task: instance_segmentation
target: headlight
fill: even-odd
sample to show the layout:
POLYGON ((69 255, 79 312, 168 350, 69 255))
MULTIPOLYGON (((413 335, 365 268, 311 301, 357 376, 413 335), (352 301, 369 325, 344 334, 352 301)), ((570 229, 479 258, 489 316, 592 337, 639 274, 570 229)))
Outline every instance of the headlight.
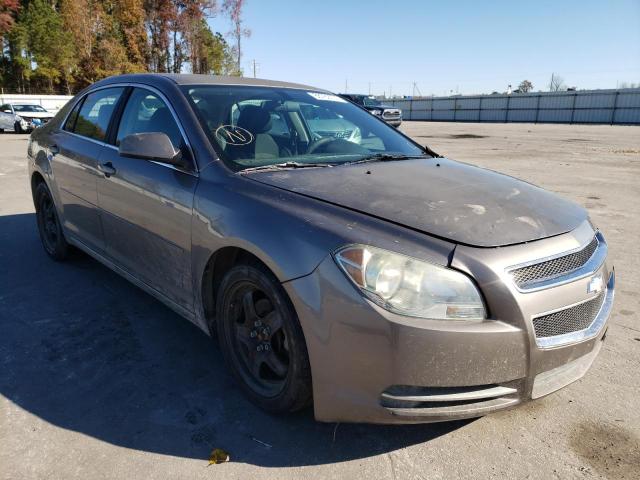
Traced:
POLYGON ((382 110, 376 109, 372 110, 370 110, 370 113, 374 115, 378 115, 377 116, 382 114, 382 110))
POLYGON ((466 275, 451 269, 420 261, 406 256, 370 246, 356 245, 346 247, 337 251, 334 256, 335 260, 353 283, 362 291, 364 295, 382 307, 394 313, 416 317, 449 320, 481 320, 486 318, 485 308, 480 294, 470 279, 466 275))

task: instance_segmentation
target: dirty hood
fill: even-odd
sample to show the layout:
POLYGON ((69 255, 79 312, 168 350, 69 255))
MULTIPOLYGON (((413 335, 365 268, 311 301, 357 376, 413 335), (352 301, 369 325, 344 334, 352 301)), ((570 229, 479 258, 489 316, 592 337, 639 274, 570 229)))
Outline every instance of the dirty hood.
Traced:
POLYGON ((425 159, 370 163, 330 167, 248 173, 247 176, 257 181, 357 211, 458 243, 484 247, 503 246, 531 241, 569 232, 581 224, 588 216, 582 207, 526 182, 488 170, 443 158, 425 159))

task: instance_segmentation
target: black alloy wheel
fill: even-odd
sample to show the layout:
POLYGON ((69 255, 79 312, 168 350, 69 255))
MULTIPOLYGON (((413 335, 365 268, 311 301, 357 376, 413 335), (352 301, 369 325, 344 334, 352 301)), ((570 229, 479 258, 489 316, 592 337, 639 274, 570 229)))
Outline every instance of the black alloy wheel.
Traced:
POLYGON ((54 202, 50 192, 45 183, 40 183, 35 190, 35 200, 37 224, 42 244, 47 254, 54 259, 59 261, 65 259, 69 252, 69 246, 65 240, 59 220, 54 202))
POLYGON ((300 325, 286 294, 273 275, 260 265, 239 265, 231 269, 224 277, 220 285, 216 305, 217 333, 226 363, 250 399, 267 411, 278 413, 296 410, 308 404, 311 396, 310 370, 305 341, 300 325))

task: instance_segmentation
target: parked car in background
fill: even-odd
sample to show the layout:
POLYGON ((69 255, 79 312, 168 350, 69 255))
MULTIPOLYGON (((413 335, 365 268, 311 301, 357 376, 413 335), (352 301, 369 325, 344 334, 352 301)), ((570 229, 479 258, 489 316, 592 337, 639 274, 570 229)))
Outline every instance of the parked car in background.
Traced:
POLYGON ((54 117, 54 113, 50 112, 39 105, 35 104, 19 104, 7 103, 0 106, 0 131, 11 130, 17 133, 27 133, 32 131, 37 127, 46 123, 54 117))
POLYGON ((391 125, 397 127, 401 125, 402 121, 402 111, 395 107, 382 104, 380 101, 369 95, 357 94, 338 94, 343 98, 347 99, 359 105, 367 110, 374 115, 378 116, 391 125))
POLYGON ((607 243, 582 207, 524 181, 438 156, 344 98, 315 87, 256 79, 202 75, 139 74, 106 78, 81 92, 50 122, 33 132, 26 152, 38 229, 44 249, 54 260, 64 260, 75 245, 175 310, 217 340, 230 373, 253 402, 271 412, 289 412, 313 403, 317 420, 332 422, 418 423, 476 417, 545 396, 584 376, 604 342, 614 294, 614 269, 607 259, 607 243))

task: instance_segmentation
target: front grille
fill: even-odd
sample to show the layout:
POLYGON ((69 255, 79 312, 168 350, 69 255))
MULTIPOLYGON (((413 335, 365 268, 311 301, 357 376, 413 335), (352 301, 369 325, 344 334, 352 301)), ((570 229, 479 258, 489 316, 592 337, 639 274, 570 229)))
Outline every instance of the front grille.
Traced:
POLYGON ((341 131, 316 131, 317 134, 324 138, 329 137, 345 139, 350 138, 353 132, 353 130, 343 130, 341 131))
POLYGON ((400 111, 398 110, 385 110, 383 113, 383 117, 386 118, 395 118, 400 117, 400 111))
POLYGON ((595 235, 591 242, 582 249, 576 252, 539 263, 516 269, 511 272, 512 277, 517 286, 524 289, 528 284, 550 279, 564 275, 576 270, 583 266, 593 255, 598 245, 598 241, 595 235))
POLYGON ((588 328, 594 321, 601 308, 606 296, 606 288, 597 296, 592 299, 577 305, 549 314, 532 319, 535 332, 537 338, 551 337, 580 331, 588 328))

